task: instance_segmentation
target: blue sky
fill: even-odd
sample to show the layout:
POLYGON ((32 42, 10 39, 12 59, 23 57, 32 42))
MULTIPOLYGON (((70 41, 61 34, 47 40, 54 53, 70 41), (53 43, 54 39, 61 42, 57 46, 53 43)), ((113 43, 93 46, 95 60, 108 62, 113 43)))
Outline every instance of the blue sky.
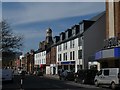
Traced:
POLYGON ((64 31, 69 28, 70 28, 74 25, 79 23, 81 20, 85 19, 89 19, 94 16, 105 10, 105 3, 103 2, 64 2, 3 2, 2 5, 2 17, 7 20, 13 30, 16 34, 19 34, 24 36, 24 44, 22 50, 25 53, 29 51, 32 49, 37 50, 38 48, 39 42, 45 40, 46 29, 50 27, 53 31, 53 36, 58 35, 59 35, 60 32, 64 31))

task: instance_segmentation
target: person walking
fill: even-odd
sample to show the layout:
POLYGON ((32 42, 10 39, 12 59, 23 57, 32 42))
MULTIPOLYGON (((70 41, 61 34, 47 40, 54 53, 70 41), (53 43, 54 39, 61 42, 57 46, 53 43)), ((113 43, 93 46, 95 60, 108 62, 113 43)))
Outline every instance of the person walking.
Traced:
POLYGON ((21 74, 21 89, 23 89, 23 84, 25 77, 25 71, 22 71, 21 74))

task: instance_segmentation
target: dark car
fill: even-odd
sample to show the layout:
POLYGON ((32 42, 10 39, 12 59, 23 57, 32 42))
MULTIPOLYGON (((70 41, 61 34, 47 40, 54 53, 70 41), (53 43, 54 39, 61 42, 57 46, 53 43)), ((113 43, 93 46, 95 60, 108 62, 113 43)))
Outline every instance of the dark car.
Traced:
POLYGON ((75 80, 73 81, 82 83, 87 84, 94 84, 94 80, 95 76, 98 71, 99 70, 95 70, 87 69, 85 70, 78 70, 76 74, 75 72, 74 79, 75 80))
POLYGON ((62 72, 61 73, 59 76, 60 80, 74 80, 74 72, 67 70, 66 70, 62 72))
POLYGON ((41 71, 37 71, 36 74, 38 76, 43 76, 43 72, 41 71))

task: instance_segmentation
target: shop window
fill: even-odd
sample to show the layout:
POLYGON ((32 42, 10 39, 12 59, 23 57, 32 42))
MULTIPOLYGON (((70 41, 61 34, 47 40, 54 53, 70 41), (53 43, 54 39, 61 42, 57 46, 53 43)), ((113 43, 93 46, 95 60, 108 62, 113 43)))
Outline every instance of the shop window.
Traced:
POLYGON ((75 51, 73 51, 73 60, 75 60, 75 51))
POLYGON ((78 50, 78 59, 82 59, 82 50, 78 50))
POLYGON ((70 52, 70 60, 72 60, 72 52, 70 52))

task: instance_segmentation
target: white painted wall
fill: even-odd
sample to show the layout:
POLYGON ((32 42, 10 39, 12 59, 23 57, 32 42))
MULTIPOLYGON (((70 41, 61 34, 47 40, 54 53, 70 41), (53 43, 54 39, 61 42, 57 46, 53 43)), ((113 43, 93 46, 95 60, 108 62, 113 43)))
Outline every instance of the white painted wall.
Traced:
POLYGON ((42 52, 37 53, 34 55, 35 65, 46 64, 46 51, 42 51, 42 52))
POLYGON ((50 74, 50 66, 46 66, 46 74, 50 74))
MULTIPOLYGON (((82 46, 78 46, 78 38, 75 38, 74 41, 74 48, 70 48, 70 41, 67 42, 67 50, 63 50, 63 47, 64 43, 60 44, 62 49, 60 50, 62 51, 58 51, 59 44, 57 47, 57 54, 56 58, 57 62, 59 62, 63 61, 63 54, 67 52, 67 61, 75 61, 75 71, 77 71, 77 65, 80 65, 78 64, 82 65, 82 59, 78 59, 78 50, 82 50, 82 46), (75 52, 74 57, 75 59, 74 60, 70 60, 70 52, 74 52, 73 51, 75 52), (62 54, 62 60, 60 61, 58 61, 58 54, 62 54)), ((65 43, 66 43, 66 42, 65 41, 65 43)))

